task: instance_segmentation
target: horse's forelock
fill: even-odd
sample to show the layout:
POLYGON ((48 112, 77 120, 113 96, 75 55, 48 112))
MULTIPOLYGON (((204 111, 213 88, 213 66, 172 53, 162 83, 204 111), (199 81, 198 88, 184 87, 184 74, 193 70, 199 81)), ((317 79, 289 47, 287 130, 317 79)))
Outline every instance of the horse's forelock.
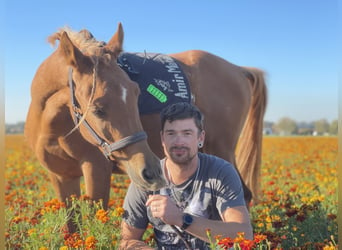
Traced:
POLYGON ((69 27, 65 27, 63 28, 62 28, 57 32, 48 37, 48 42, 54 46, 55 46, 56 42, 56 40, 60 40, 62 34, 65 32, 67 33, 70 39, 74 44, 79 49, 84 53, 90 55, 98 55, 103 49, 106 43, 102 41, 97 41, 89 31, 84 29, 79 32, 74 31, 70 28, 69 27))

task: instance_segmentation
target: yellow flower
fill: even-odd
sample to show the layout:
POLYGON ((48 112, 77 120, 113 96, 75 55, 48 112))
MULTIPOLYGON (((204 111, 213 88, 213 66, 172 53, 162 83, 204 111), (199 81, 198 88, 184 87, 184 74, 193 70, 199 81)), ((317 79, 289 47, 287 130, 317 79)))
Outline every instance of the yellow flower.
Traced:
POLYGON ((35 233, 36 233, 36 229, 34 228, 32 228, 28 230, 28 235, 30 236, 35 233))
POLYGON ((336 250, 337 248, 335 246, 331 245, 327 245, 323 247, 323 250, 336 250))
POLYGON ((269 223, 273 221, 272 220, 270 216, 267 216, 265 220, 268 224, 269 223))
POLYGON ((271 218, 272 221, 281 221, 281 218, 277 215, 272 215, 271 218))
POLYGON ((117 207, 113 212, 113 216, 117 217, 121 217, 124 213, 124 209, 121 207, 117 207))
POLYGON ((263 228, 264 224, 264 223, 261 222, 257 224, 258 229, 259 228, 263 228))

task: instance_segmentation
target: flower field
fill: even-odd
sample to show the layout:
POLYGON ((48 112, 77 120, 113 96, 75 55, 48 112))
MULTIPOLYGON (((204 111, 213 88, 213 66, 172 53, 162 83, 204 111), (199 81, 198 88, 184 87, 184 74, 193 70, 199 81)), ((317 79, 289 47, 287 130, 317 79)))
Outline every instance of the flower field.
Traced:
MULTIPOLYGON (((254 241, 243 240, 243 235, 239 235, 234 239, 222 239, 218 236, 211 236, 208 229, 208 237, 212 238, 211 245, 213 249, 227 249, 231 247, 238 249, 337 249, 338 242, 337 235, 337 162, 338 141, 337 137, 265 137, 263 143, 262 181, 261 186, 262 193, 261 202, 257 204, 252 204, 250 209, 255 235, 254 241)), ((77 208, 80 212, 76 220, 80 228, 79 233, 71 234, 63 230, 68 212, 65 203, 57 200, 47 177, 47 172, 37 161, 32 153, 27 147, 23 135, 6 135, 5 147, 6 155, 5 178, 5 239, 6 249, 116 249, 119 240, 121 216, 123 212, 122 206, 127 186, 130 182, 127 176, 121 175, 112 175, 111 194, 108 211, 103 210, 100 204, 91 202, 86 196, 78 197, 70 197, 69 201, 72 207, 77 208)), ((144 235, 145 241, 153 246, 153 234, 149 228, 144 235)))

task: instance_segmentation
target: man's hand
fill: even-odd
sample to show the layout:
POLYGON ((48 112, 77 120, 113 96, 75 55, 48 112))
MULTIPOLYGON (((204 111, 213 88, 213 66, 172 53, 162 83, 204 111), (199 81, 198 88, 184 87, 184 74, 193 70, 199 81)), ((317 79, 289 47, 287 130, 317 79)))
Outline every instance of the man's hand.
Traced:
POLYGON ((146 203, 146 206, 149 206, 151 210, 152 214, 153 217, 160 218, 165 224, 181 226, 182 224, 182 218, 183 212, 178 208, 174 202, 169 196, 161 195, 150 195, 146 203))

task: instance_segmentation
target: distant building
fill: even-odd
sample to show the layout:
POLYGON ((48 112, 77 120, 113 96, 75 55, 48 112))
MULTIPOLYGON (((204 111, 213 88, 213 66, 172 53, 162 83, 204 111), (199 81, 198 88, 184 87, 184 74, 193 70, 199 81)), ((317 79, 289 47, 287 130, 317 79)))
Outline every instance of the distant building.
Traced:
POLYGON ((263 135, 272 135, 273 133, 273 129, 272 129, 274 125, 274 123, 273 122, 265 121, 264 120, 263 127, 263 135))
POLYGON ((263 135, 272 135, 273 133, 273 132, 272 128, 263 128, 263 135))
POLYGON ((24 133, 24 129, 25 123, 23 122, 19 122, 15 124, 5 124, 5 133, 8 134, 22 134, 24 133))
POLYGON ((298 135, 314 135, 315 130, 314 128, 314 124, 312 123, 301 122, 297 124, 297 131, 298 135))

